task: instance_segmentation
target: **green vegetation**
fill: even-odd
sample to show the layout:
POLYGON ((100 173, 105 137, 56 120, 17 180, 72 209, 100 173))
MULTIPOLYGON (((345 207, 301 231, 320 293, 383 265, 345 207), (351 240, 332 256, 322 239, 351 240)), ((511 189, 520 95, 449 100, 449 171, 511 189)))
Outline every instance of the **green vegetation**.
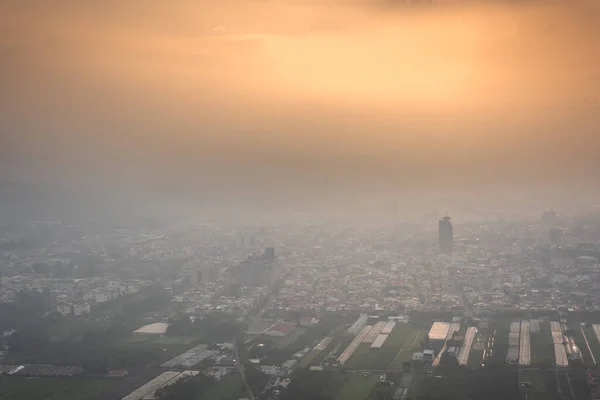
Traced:
POLYGON ((33 317, 30 321, 17 324, 13 327, 18 331, 10 339, 10 348, 6 363, 27 363, 66 364, 83 366, 87 372, 102 373, 108 368, 119 369, 146 365, 158 361, 167 354, 158 347, 150 351, 143 346, 132 346, 130 342, 122 346, 114 345, 125 337, 130 338, 133 328, 142 324, 136 320, 145 313, 162 309, 170 304, 170 295, 160 287, 147 287, 134 294, 123 296, 113 301, 105 303, 94 309, 90 315, 82 318, 68 318, 55 314, 39 318, 33 317))
POLYGON ((518 374, 519 384, 527 382, 531 384, 531 387, 526 390, 525 393, 531 394, 537 392, 541 392, 541 393, 545 392, 545 383, 543 375, 540 371, 534 370, 526 370, 521 369, 523 370, 519 370, 519 376, 518 374))
POLYGON ((545 322, 540 324, 540 333, 532 333, 530 338, 531 358, 531 365, 536 366, 542 366, 549 367, 554 366, 555 362, 554 346, 549 323, 545 322))
POLYGON ((421 328, 413 328, 410 332, 400 350, 395 356, 393 363, 393 367, 397 368, 401 367, 404 362, 412 360, 413 354, 422 350, 422 342, 427 336, 428 330, 421 328))
POLYGON ((568 372, 572 388, 576 399, 581 400, 591 400, 591 395, 585 370, 581 369, 573 369, 568 372))
POLYGON ((518 373, 516 367, 507 365, 492 365, 473 370, 455 367, 437 369, 434 377, 426 377, 416 390, 416 399, 433 400, 459 399, 464 400, 497 400, 516 399, 520 398, 518 386, 518 373))
POLYGON ((373 374, 368 377, 364 377, 360 374, 356 374, 346 381, 335 397, 336 400, 366 400, 379 381, 379 377, 378 374, 373 374))
POLYGON ((385 348, 385 347, 370 349, 371 343, 361 343, 348 361, 344 364, 344 368, 349 369, 363 369, 384 370, 388 368, 396 356, 396 347, 392 348, 385 348))
POLYGON ((355 377, 350 374, 346 374, 338 371, 326 371, 318 372, 300 368, 295 370, 291 376, 291 381, 287 389, 283 392, 281 400, 304 400, 308 399, 321 400, 333 400, 340 390, 340 388, 351 380, 362 379, 362 377, 355 377))
POLYGON ((423 328, 415 328, 410 324, 398 324, 391 333, 386 341, 381 348, 370 348, 370 343, 361 343, 344 366, 347 369, 366 369, 383 370, 387 369, 392 365, 397 368, 401 367, 403 362, 411 360, 414 353, 421 350, 421 342, 426 336, 427 330, 423 328))
POLYGON ((81 378, 58 378, 60 377, 26 379, 28 378, 4 376, 0 378, 0 399, 5 400, 86 400, 93 398, 114 385, 117 381, 103 379, 81 378))
MULTIPOLYGON (((172 385, 167 386, 157 393, 160 400, 236 400, 246 396, 246 389, 237 372, 228 374, 220 382, 201 374, 184 378, 172 385)), ((259 393, 268 381, 265 375, 250 364, 244 365, 247 381, 249 385, 254 393, 259 393)))
POLYGON ((404 343, 411 332, 413 328, 411 324, 407 323, 400 323, 402 324, 397 324, 393 330, 390 334, 383 346, 386 347, 401 347, 404 343))
POLYGON ((237 373, 231 373, 219 381, 203 394, 201 398, 209 400, 236 400, 240 398, 246 397, 244 385, 237 373))

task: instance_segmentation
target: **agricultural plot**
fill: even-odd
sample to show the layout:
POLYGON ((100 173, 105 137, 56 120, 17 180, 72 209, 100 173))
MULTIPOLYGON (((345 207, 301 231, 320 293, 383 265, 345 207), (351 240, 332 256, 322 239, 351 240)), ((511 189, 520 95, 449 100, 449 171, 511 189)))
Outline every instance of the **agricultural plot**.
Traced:
POLYGON ((350 359, 344 365, 347 369, 372 370, 382 370, 387 369, 394 359, 396 353, 388 348, 380 347, 382 348, 371 348, 371 344, 367 343, 362 343, 356 350, 350 359))
POLYGON ((103 379, 81 378, 46 378, 30 379, 5 376, 1 378, 0 391, 0 399, 5 400, 87 400, 99 395, 104 391, 115 385, 116 381, 103 379))
POLYGON ((415 328, 410 331, 400 349, 397 353, 394 359, 393 363, 393 367, 401 367, 403 362, 411 360, 414 353, 421 351, 421 341, 427 336, 428 330, 424 329, 415 328))
POLYGON ((540 329, 538 333, 531 333, 530 340, 531 361, 531 365, 540 366, 554 366, 556 361, 554 351, 554 342, 549 323, 545 322, 540 324, 540 329))
POLYGON ((389 334, 388 338, 384 344, 384 347, 402 347, 405 341, 412 332, 414 332, 412 325, 405 323, 397 324, 390 334, 389 334))
POLYGON ((346 382, 340 389, 335 398, 337 400, 364 400, 368 398, 370 393, 377 384, 379 380, 379 374, 372 374, 371 376, 367 377, 356 375, 346 381, 346 382))
POLYGON ((560 400, 560 397, 556 391, 556 379, 552 371, 539 371, 526 369, 524 370, 520 370, 518 379, 520 391, 523 398, 530 400, 560 400), (523 384, 527 386, 520 386, 523 384))
POLYGON ((427 330, 419 329, 413 329, 411 324, 397 324, 389 335, 386 340, 380 348, 372 348, 370 343, 361 343, 344 366, 350 369, 363 369, 384 370, 391 366, 396 367, 400 367, 404 361, 411 360, 414 352, 420 351, 421 347, 421 340, 427 335, 427 330))
POLYGON ((246 394, 245 391, 244 386, 240 378, 239 374, 235 373, 230 373, 222 379, 214 386, 209 389, 206 393, 204 393, 202 398, 211 399, 233 399, 244 398, 246 394))

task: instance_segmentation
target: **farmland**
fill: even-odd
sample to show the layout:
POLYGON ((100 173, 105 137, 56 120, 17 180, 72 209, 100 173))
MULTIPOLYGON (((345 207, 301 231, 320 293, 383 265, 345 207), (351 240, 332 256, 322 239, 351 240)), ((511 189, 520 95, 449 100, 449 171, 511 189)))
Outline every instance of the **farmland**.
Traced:
POLYGON ((116 381, 112 380, 88 378, 34 378, 32 379, 17 377, 4 376, 0 378, 0 399, 5 400, 87 400, 100 394, 114 385, 116 381))
POLYGON ((356 376, 346 381, 339 391, 335 398, 337 400, 366 400, 377 383, 378 383, 379 377, 376 373, 368 377, 356 376))
POLYGON ((369 343, 361 343, 344 366, 349 369, 360 369, 383 370, 392 366, 397 367, 401 366, 404 361, 411 360, 413 353, 421 350, 421 340, 426 336, 427 331, 423 329, 415 328, 410 324, 397 324, 381 348, 371 348, 369 343))

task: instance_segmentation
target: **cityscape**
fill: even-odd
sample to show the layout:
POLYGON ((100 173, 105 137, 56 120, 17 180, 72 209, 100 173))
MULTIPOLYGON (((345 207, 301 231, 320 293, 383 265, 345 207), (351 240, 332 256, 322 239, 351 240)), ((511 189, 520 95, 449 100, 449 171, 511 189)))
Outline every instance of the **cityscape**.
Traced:
POLYGON ((76 390, 89 391, 91 398, 136 400, 170 398, 193 383, 203 390, 202 398, 244 398, 267 399, 308 398, 294 392, 305 388, 314 373, 327 376, 326 385, 338 384, 336 399, 406 399, 437 398, 439 391, 460 393, 463 374, 507 374, 514 396, 564 399, 597 398, 597 361, 600 356, 600 214, 592 210, 586 216, 570 217, 548 210, 533 216, 507 219, 492 217, 463 222, 446 212, 425 215, 421 223, 393 224, 357 229, 342 223, 337 227, 308 222, 276 226, 239 227, 190 221, 173 224, 148 223, 147 228, 40 221, 3 227, 1 288, 4 333, 1 369, 9 385, 7 396, 27 396, 29 384, 18 385, 21 376, 45 382, 40 390, 54 391, 53 381, 82 380, 76 390), (99 351, 78 352, 93 344, 99 351))
POLYGON ((0 0, 0 400, 600 400, 600 154, 600 0, 0 0))

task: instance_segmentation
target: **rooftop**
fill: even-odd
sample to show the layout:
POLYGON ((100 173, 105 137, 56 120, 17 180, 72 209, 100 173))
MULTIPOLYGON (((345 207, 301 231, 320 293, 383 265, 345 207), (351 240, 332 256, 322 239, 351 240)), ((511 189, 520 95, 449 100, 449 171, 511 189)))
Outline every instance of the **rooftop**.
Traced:
POLYGON ((135 331, 134 332, 134 333, 141 334, 165 334, 167 329, 169 325, 168 323, 153 323, 148 325, 147 325, 140 328, 135 331))

